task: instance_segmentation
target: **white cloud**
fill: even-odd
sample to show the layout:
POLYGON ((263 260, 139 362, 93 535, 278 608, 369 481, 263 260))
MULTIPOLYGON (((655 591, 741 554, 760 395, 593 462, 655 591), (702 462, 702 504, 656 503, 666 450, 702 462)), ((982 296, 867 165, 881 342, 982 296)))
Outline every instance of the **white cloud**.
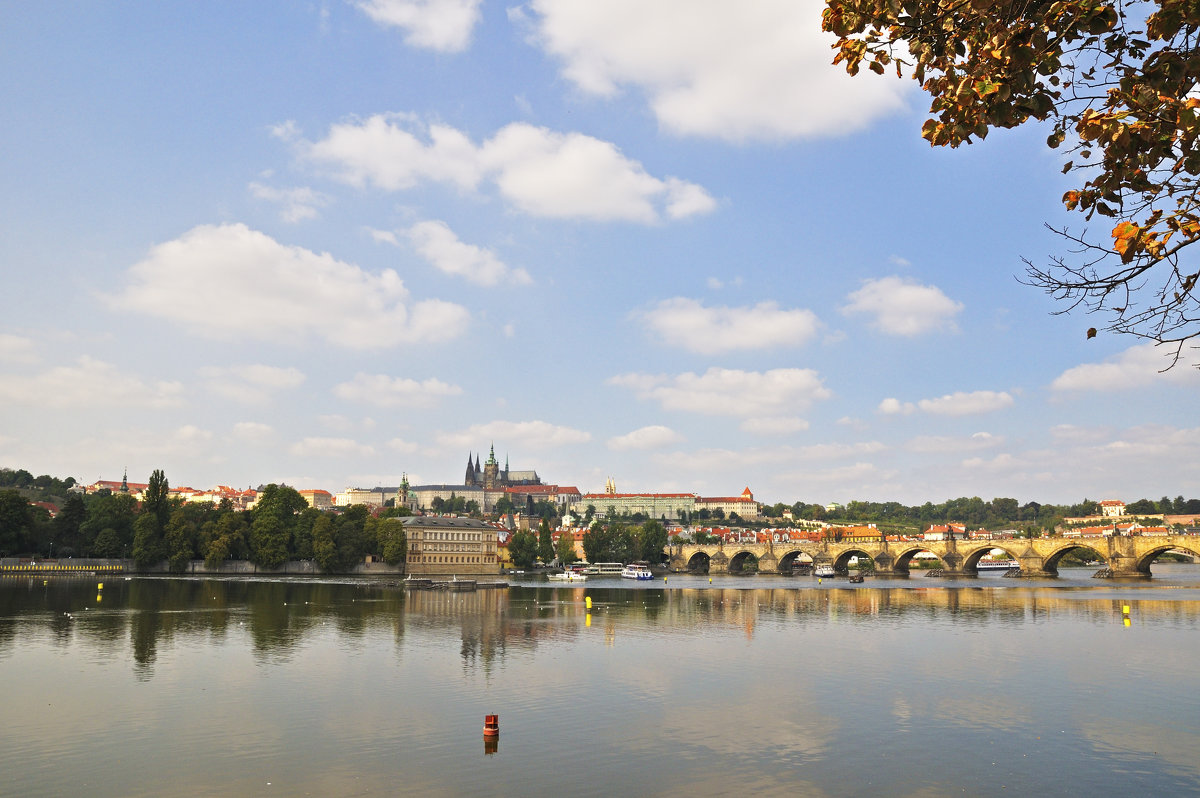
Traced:
POLYGON ((633 389, 639 398, 657 400, 664 409, 754 418, 783 416, 795 411, 805 409, 815 401, 828 398, 832 395, 814 370, 788 368, 757 372, 713 367, 701 375, 689 372, 672 377, 664 375, 630 374, 615 376, 607 381, 612 384, 633 389))
POLYGON ((880 402, 876 412, 885 415, 910 415, 918 410, 935 415, 962 416, 991 412, 1009 407, 1015 403, 1013 398, 1008 392, 985 391, 957 392, 939 397, 919 400, 916 404, 889 397, 880 402))
POLYGON ((217 367, 201 369, 200 374, 207 379, 206 384, 209 390, 219 395, 237 401, 253 404, 267 402, 275 391, 296 388, 304 382, 306 376, 297 369, 271 366, 258 364, 225 368, 217 367))
POLYGON ((939 288, 897 276, 890 276, 866 282, 857 290, 848 295, 846 305, 840 309, 843 314, 866 314, 871 317, 870 326, 886 334, 911 337, 934 331, 953 331, 957 329, 954 319, 963 309, 962 303, 950 299, 939 288))
POLYGON ((803 345, 815 336, 820 324, 815 314, 805 309, 780 309, 777 303, 768 301, 753 306, 735 307, 707 307, 695 300, 681 297, 665 300, 639 315, 644 324, 657 333, 666 344, 703 354, 717 354, 729 351, 803 345))
POLYGON ((165 381, 146 383, 140 377, 121 373, 111 364, 85 356, 79 358, 74 366, 59 366, 33 376, 0 374, 0 405, 23 405, 53 408, 89 408, 112 407, 157 408, 182 405, 182 386, 179 382, 165 381))
POLYGON ((25 363, 32 363, 38 361, 34 349, 34 343, 32 339, 10 334, 0 334, 0 362, 25 363))
POLYGON ((240 440, 245 441, 259 442, 268 439, 273 433, 273 428, 269 425, 258 422, 239 422, 234 424, 233 431, 234 437, 240 440))
POLYGON ((986 432, 978 432, 966 437, 936 436, 917 436, 908 441, 905 448, 913 452, 934 454, 957 453, 981 450, 1003 445, 1004 439, 986 432))
POLYGON ((376 275, 322 253, 280 243, 241 224, 201 225, 172 241, 155 246, 146 258, 128 269, 126 290, 108 299, 115 308, 137 311, 177 323, 195 332, 217 338, 255 338, 299 345, 312 336, 351 349, 388 348, 399 344, 447 340, 464 330, 469 314, 462 306, 438 300, 426 300, 407 304, 409 294, 396 272, 387 269, 376 275))
POLYGON ((394 451, 407 454, 413 454, 419 451, 419 445, 415 443, 407 441, 401 438, 394 438, 387 443, 388 447, 394 451))
POLYGON ((792 434, 809 429, 809 421, 800 418, 786 416, 745 419, 740 425, 740 429, 748 433, 767 436, 792 434))
POLYGON ((888 397, 881 401, 876 411, 885 415, 909 415, 916 411, 916 407, 912 403, 904 402, 892 397, 888 397))
POLYGON ((422 407, 431 406, 441 399, 462 394, 460 386, 449 384, 435 378, 419 381, 409 378, 359 373, 350 381, 339 384, 334 389, 334 394, 343 399, 371 404, 382 407, 422 407))
POLYGON ((627 85, 644 93, 661 126, 674 134, 712 137, 733 141, 756 139, 777 140, 849 133, 866 126, 875 118, 901 108, 908 86, 891 75, 883 79, 866 73, 851 79, 842 67, 832 65, 831 36, 820 31, 823 5, 819 0, 682 0, 579 2, 575 0, 531 0, 532 15, 509 15, 528 19, 535 29, 530 39, 563 63, 563 75, 584 92, 610 98, 627 85))
POLYGON ((479 10, 482 0, 362 0, 355 4, 374 21, 382 26, 399 28, 405 31, 405 43, 411 46, 443 52, 461 52, 469 46, 472 33, 481 16, 479 10))
POLYGON ((1013 397, 1008 392, 982 391, 958 392, 931 399, 922 399, 917 404, 922 411, 936 415, 963 416, 992 412, 1012 406, 1014 402, 1013 397))
POLYGON ((651 425, 634 430, 626 434, 612 438, 607 442, 608 448, 618 451, 656 449, 683 441, 683 436, 668 427, 660 425, 651 425))
POLYGON ((412 115, 390 114, 333 125, 325 139, 306 145, 306 156, 313 161, 330 165, 337 177, 357 187, 372 184, 388 191, 409 189, 425 181, 446 182, 464 190, 475 190, 485 178, 492 180, 502 196, 519 209, 534 216, 651 223, 713 211, 717 203, 699 186, 671 177, 661 179, 649 175, 641 164, 624 156, 614 144, 578 133, 560 133, 525 123, 511 123, 500 130, 477 148, 463 132, 439 123, 424 128, 412 115))
POLYGON ((439 221, 425 221, 412 226, 406 232, 420 255, 444 273, 463 277, 476 284, 490 286, 503 282, 526 286, 533 281, 524 269, 508 267, 489 250, 462 242, 446 223, 439 221))
POLYGON ((256 182, 251 182, 248 189, 255 198, 281 205, 280 217, 284 222, 293 223, 318 217, 318 209, 328 204, 328 197, 308 187, 303 187, 288 189, 279 189, 256 182))
POLYGON ((542 421, 535 420, 518 422, 504 421, 494 421, 489 423, 474 425, 458 432, 442 433, 436 437, 441 445, 466 448, 479 446, 481 440, 503 440, 519 442, 522 447, 543 449, 561 446, 585 443, 591 440, 591 433, 542 421))
POLYGON ((294 456, 317 457, 336 457, 369 456, 374 454, 375 450, 369 445, 360 444, 354 440, 345 438, 307 437, 289 447, 289 452, 294 456))
POLYGON ((1052 390, 1061 392, 1078 391, 1110 391, 1143 388, 1150 382, 1188 384, 1200 382, 1200 370, 1182 363, 1167 371, 1162 371, 1172 365, 1174 348, 1166 347, 1160 352, 1153 342, 1134 346, 1102 363, 1083 364, 1066 370, 1051 383, 1052 390))

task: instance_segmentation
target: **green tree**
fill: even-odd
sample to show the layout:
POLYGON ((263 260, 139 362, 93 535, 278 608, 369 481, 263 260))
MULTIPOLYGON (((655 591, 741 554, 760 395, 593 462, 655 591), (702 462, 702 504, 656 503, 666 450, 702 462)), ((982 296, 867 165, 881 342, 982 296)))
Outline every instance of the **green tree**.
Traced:
POLYGON ((267 569, 274 569, 283 565, 288 560, 288 543, 290 536, 288 529, 278 515, 264 513, 257 514, 251 524, 250 533, 250 547, 252 560, 258 565, 267 569))
POLYGON ((188 518, 188 512, 181 506, 173 512, 164 531, 164 540, 166 553, 170 570, 174 572, 181 572, 185 571, 195 552, 196 523, 188 518))
POLYGON ((668 544, 668 534, 666 529, 659 521, 651 520, 642 524, 638 538, 640 559, 656 564, 662 562, 664 558, 664 550, 668 544))
POLYGON ((80 526, 81 548, 84 556, 123 557, 128 554, 133 542, 133 525, 136 515, 137 503, 133 496, 123 493, 101 492, 87 500, 87 518, 80 526), (99 536, 104 531, 108 532, 101 543, 99 536))
POLYGON ((1186 341, 1200 333, 1199 264, 1180 252, 1200 239, 1200 99, 1193 92, 1200 78, 1200 4, 1187 0, 1059 0, 1053 3, 1018 0, 913 0, 885 3, 874 0, 827 0, 822 27, 838 36, 836 58, 854 75, 864 66, 881 74, 894 64, 897 75, 911 74, 933 100, 921 134, 934 145, 955 147, 986 135, 992 127, 1012 128, 1031 120, 1050 122, 1048 145, 1056 149, 1069 140, 1064 171, 1084 180, 1062 197, 1068 210, 1112 219, 1095 234, 1057 229, 1072 253, 1071 260, 1052 256, 1049 266, 1037 267, 1027 261, 1027 281, 1063 301, 1067 311, 1078 307, 1107 315, 1107 330, 1171 344, 1177 360, 1186 341))
POLYGON ((17 490, 0 490, 0 556, 10 556, 26 552, 33 525, 29 502, 17 490))
POLYGON ((500 515, 506 515, 514 512, 514 506, 512 500, 507 496, 502 496, 497 502, 495 506, 496 513, 500 515))
POLYGON ((333 571, 337 565, 337 549, 334 537, 334 527, 332 518, 328 514, 324 514, 314 522, 312 530, 312 545, 313 559, 323 571, 333 571))
POLYGON ((1132 515, 1152 515, 1158 513, 1158 505, 1150 499, 1141 499, 1127 505, 1125 509, 1127 514, 1132 515))
POLYGON ((574 535, 568 530, 563 530, 560 534, 559 539, 555 545, 555 553, 557 558, 562 565, 570 565, 578 560, 574 546, 574 535))
POLYGON ((133 541, 131 549, 131 556, 138 568, 144 568, 159 562, 165 558, 166 552, 162 532, 157 518, 153 512, 144 512, 135 519, 133 526, 133 541))
POLYGON ((547 518, 542 518, 539 525, 538 532, 538 547, 537 551, 538 557, 544 563, 549 564, 553 559, 555 555, 552 537, 552 532, 547 518))
POLYGON ((83 497, 78 493, 70 493, 53 522, 53 537, 58 555, 63 557, 72 556, 80 553, 82 544, 81 528, 87 517, 87 509, 83 497))
POLYGON ((352 505, 339 515, 334 522, 334 538, 336 545, 336 554, 335 563, 338 571, 349 571, 362 562, 368 554, 377 553, 377 541, 374 534, 374 526, 368 527, 368 508, 364 505, 352 505))
POLYGON ((382 556, 385 562, 391 565, 395 565, 406 561, 407 546, 406 529, 403 522, 397 518, 380 518, 378 524, 376 533, 382 549, 382 556))
POLYGON ((532 566, 537 556, 538 542, 536 537, 528 531, 518 530, 511 535, 508 543, 509 555, 516 567, 527 568, 532 566))
POLYGON ((172 510, 169 493, 169 483, 162 470, 157 469, 152 472, 142 496, 142 512, 152 514, 156 521, 158 530, 163 530, 169 521, 172 510))

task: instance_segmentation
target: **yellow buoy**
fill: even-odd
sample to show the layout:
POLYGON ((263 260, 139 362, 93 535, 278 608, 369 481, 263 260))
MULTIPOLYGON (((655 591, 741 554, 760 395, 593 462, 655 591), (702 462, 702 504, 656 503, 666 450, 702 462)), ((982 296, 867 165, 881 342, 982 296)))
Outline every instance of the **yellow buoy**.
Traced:
POLYGON ((98 582, 97 588, 98 590, 102 590, 104 586, 104 585, 101 581, 99 584, 98 582))
POLYGON ((1123 605, 1122 610, 1125 615, 1127 615, 1130 613, 1130 609, 1129 605, 1123 605))
POLYGON ((585 599, 585 604, 587 609, 590 610, 592 607, 592 600, 590 596, 586 596, 585 599))

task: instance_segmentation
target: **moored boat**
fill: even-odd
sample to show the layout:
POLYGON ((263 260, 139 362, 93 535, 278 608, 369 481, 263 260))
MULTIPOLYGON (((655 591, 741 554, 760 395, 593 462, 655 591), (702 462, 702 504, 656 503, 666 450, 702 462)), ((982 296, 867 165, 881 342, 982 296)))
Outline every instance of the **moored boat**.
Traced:
POLYGON ((833 577, 838 574, 832 565, 819 565, 813 570, 813 575, 817 577, 833 577))
POLYGON ((555 581, 566 581, 571 582, 586 581, 588 577, 584 573, 568 570, 561 573, 556 573, 548 575, 548 579, 555 581))
POLYGON ((647 565, 638 563, 631 563, 623 568, 620 574, 622 578, 626 578, 638 580, 649 580, 654 577, 647 565))
POLYGON ((981 558, 976 565, 976 570, 1008 570, 1020 567, 1016 560, 1011 559, 999 560, 988 558, 981 558))

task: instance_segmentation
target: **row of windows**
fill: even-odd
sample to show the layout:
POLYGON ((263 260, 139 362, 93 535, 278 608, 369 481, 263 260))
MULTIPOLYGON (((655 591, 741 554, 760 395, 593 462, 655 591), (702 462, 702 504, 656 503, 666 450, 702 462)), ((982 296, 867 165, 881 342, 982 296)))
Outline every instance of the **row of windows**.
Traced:
POLYGON ((462 551, 478 551, 482 547, 477 543, 473 544, 467 543, 426 543, 422 544, 414 543, 410 546, 410 551, 415 552, 422 551, 441 551, 445 552, 462 551))
MULTIPOLYGON (((481 563, 485 561, 484 557, 474 556, 416 556, 416 561, 424 563, 458 564, 481 563)), ((488 558, 487 561, 492 562, 495 558, 488 558)))

